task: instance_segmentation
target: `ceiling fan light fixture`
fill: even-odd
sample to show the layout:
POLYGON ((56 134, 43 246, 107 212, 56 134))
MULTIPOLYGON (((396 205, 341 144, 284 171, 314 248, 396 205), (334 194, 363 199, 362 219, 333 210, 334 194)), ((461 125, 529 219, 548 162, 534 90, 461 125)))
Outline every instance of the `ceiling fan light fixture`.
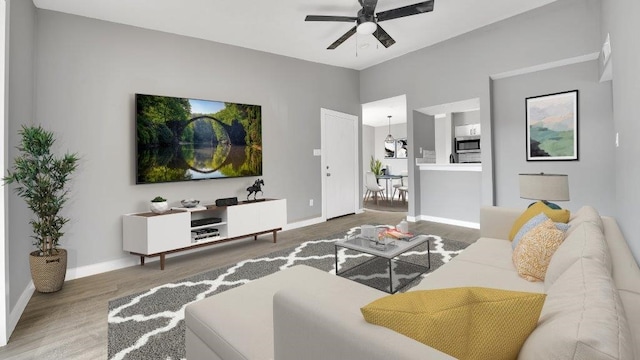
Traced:
POLYGON ((367 21, 369 22, 363 22, 357 25, 357 29, 356 30, 358 34, 367 35, 373 34, 377 28, 377 27, 376 23, 372 21, 367 21))

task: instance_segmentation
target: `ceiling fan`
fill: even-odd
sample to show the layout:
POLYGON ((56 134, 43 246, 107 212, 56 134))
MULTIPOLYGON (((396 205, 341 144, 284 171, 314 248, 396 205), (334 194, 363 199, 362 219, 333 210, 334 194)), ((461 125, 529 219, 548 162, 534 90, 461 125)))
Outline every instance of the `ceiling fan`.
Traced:
POLYGON ((434 7, 434 0, 431 0, 402 7, 380 12, 374 14, 378 0, 358 0, 362 8, 358 12, 356 17, 344 16, 307 15, 304 21, 354 22, 357 24, 327 48, 333 50, 357 32, 360 34, 372 34, 386 48, 394 44, 395 40, 378 24, 380 22, 408 16, 415 15, 432 11, 434 7))

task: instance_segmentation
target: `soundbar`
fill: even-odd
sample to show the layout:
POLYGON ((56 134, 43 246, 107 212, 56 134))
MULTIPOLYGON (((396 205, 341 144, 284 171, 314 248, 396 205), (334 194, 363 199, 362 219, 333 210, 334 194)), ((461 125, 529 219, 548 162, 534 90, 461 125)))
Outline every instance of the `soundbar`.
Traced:
POLYGON ((238 204, 238 200, 237 197, 232 197, 228 198, 221 198, 216 200, 215 203, 216 206, 229 206, 236 205, 238 204))

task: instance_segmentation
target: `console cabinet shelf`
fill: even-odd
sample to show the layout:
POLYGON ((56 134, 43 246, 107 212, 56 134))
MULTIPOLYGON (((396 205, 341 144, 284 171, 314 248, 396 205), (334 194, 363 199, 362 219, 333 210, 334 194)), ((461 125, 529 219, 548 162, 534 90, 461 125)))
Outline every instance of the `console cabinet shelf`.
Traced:
POLYGON ((260 234, 273 233, 273 242, 277 242, 277 233, 286 223, 286 199, 267 199, 262 201, 252 202, 242 202, 237 205, 220 207, 213 205, 203 206, 192 208, 174 208, 164 214, 157 214, 150 212, 129 214, 123 215, 123 250, 139 256, 142 266, 146 257, 160 256, 160 268, 164 270, 166 254, 177 252, 253 236, 255 241, 260 234))

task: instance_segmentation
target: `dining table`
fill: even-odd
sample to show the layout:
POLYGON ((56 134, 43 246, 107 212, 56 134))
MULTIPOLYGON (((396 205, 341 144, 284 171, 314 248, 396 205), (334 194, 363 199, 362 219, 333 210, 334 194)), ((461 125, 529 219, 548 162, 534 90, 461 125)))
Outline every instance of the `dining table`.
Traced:
POLYGON ((403 178, 408 177, 408 175, 402 175, 386 174, 382 174, 380 175, 376 175, 377 180, 385 180, 385 189, 387 197, 392 203, 393 199, 390 195, 390 189, 392 186, 389 185, 394 181, 392 180, 398 180, 403 181, 403 178))

